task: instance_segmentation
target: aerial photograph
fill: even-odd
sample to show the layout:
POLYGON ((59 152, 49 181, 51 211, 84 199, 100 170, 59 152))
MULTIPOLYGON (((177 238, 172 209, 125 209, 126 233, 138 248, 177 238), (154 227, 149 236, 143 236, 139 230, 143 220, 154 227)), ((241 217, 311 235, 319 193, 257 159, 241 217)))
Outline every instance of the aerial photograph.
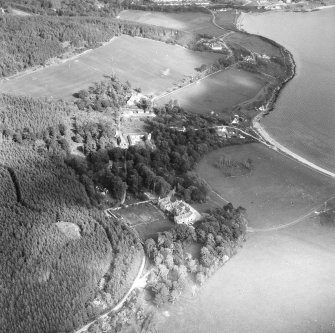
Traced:
POLYGON ((335 333, 335 0, 0 0, 0 333, 335 333))

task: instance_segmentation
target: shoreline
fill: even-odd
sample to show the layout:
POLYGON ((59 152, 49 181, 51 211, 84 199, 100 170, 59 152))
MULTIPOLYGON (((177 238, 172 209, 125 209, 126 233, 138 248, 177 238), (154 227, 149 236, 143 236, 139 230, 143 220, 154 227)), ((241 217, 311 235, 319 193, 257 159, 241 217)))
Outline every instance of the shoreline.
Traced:
MULTIPOLYGON (((314 170, 315 171, 333 179, 335 179, 335 173, 321 167, 294 152, 280 143, 269 134, 266 130, 261 124, 261 119, 265 117, 269 112, 273 111, 276 102, 279 97, 281 92, 290 81, 295 77, 296 73, 296 64, 293 56, 291 52, 283 46, 272 40, 266 37, 259 35, 259 36, 268 40, 273 43, 277 44, 282 52, 285 60, 287 55, 288 56, 290 64, 289 70, 291 71, 290 75, 287 77, 283 83, 275 88, 267 102, 267 110, 256 115, 252 120, 252 124, 251 126, 260 137, 266 142, 268 147, 278 152, 283 154, 288 157, 293 159, 299 163, 304 165, 314 170)), ((236 28, 242 32, 247 32, 243 28, 242 22, 246 13, 241 12, 239 16, 237 21, 236 28), (240 15, 242 17, 240 20, 240 15)), ((325 6, 321 9, 325 9, 335 7, 335 6, 325 6)))

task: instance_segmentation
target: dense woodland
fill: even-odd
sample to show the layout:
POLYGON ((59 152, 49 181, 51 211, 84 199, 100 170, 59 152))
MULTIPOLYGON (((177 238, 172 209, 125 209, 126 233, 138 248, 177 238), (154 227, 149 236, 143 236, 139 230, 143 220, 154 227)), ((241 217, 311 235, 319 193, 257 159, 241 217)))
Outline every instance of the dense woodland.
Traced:
MULTIPOLYGON (((161 197, 165 195, 175 186, 178 194, 188 202, 205 202, 208 191, 207 185, 191 171, 199 160, 207 153, 228 144, 238 143, 237 139, 224 140, 218 136, 213 126, 224 123, 223 119, 207 118, 206 116, 192 115, 186 113, 178 106, 171 103, 160 109, 156 109, 157 116, 155 120, 147 123, 147 132, 151 133, 154 146, 131 146, 126 151, 112 144, 102 145, 107 139, 100 134, 106 135, 106 131, 101 132, 102 128, 91 122, 75 133, 76 140, 83 142, 83 150, 87 158, 71 156, 66 162, 77 171, 83 177, 87 177, 94 183, 107 188, 114 199, 120 202, 126 190, 136 196, 140 196, 144 189, 154 192, 161 197), (184 132, 180 130, 183 124, 188 124, 184 132)), ((96 203, 99 198, 95 196, 96 203)))
POLYGON ((2 317, 1 330, 8 332, 35 332, 72 331, 102 310, 91 302, 99 294, 110 306, 121 298, 129 286, 134 274, 132 264, 138 256, 140 245, 133 234, 118 221, 112 223, 102 212, 93 208, 89 190, 94 191, 94 184, 87 178, 78 176, 64 161, 68 153, 65 148, 68 137, 63 123, 56 124, 59 119, 66 121, 69 109, 66 104, 36 100, 30 98, 2 96, 1 105, 1 115, 2 129, 0 137, 0 178, 1 182, 0 197, 0 262, 2 287, 0 291, 0 310, 2 317), (60 221, 70 222, 81 229, 79 239, 73 239, 56 225, 60 221), (98 283, 103 276, 105 282, 102 290, 97 289, 98 283))

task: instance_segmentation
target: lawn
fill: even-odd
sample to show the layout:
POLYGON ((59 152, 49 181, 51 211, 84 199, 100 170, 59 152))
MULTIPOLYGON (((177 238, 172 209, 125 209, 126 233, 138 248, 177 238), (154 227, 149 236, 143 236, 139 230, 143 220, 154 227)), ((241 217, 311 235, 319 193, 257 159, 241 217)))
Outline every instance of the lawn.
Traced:
POLYGON ((153 237, 157 236, 157 233, 171 229, 175 224, 166 217, 156 206, 149 204, 141 204, 141 205, 124 208, 116 212, 124 218, 124 220, 135 228, 143 240, 153 237))
POLYGON ((59 98, 69 98, 74 93, 88 86, 94 82, 103 79, 103 75, 117 74, 122 80, 130 82, 134 88, 141 87, 144 94, 157 94, 172 86, 175 82, 196 73, 195 69, 201 65, 214 63, 221 55, 213 53, 192 51, 176 45, 172 45, 148 39, 121 36, 113 39, 111 43, 86 53, 76 58, 61 64, 53 65, 32 73, 7 80, 0 81, 0 91, 18 94, 59 98))
POLYGON ((276 225, 288 223, 311 211, 316 209, 326 200, 335 195, 334 189, 335 182, 298 163, 257 143, 239 146, 231 146, 209 153, 199 164, 197 170, 200 176, 206 179, 217 192, 224 198, 236 205, 241 205, 246 208, 249 220, 249 225, 256 228, 271 227, 276 225), (220 159, 223 154, 235 160, 244 160, 250 157, 253 161, 254 169, 250 175, 231 178, 225 177, 221 171, 214 166, 215 162, 220 159))
POLYGON ((222 35, 229 30, 223 30, 215 26, 212 22, 212 17, 210 13, 196 12, 170 13, 133 10, 125 10, 120 13, 120 19, 128 20, 143 23, 166 27, 181 30, 186 32, 203 34, 207 34, 213 36, 218 36, 222 35))
POLYGON ((222 71, 196 83, 176 91, 166 96, 156 100, 157 104, 162 105, 172 100, 177 99, 180 105, 186 110, 192 112, 206 114, 210 113, 212 111, 219 112, 226 111, 236 105, 252 98, 258 93, 265 83, 264 79, 261 75, 240 70, 234 69, 227 69, 229 70, 222 71))

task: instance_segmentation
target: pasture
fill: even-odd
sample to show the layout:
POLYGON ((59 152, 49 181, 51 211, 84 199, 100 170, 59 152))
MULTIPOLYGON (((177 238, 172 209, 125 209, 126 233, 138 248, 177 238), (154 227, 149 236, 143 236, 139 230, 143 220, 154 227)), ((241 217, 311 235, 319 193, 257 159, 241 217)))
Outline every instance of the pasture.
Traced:
POLYGON ((217 73, 183 88, 173 92, 156 100, 157 105, 163 105, 167 103, 171 100, 178 100, 179 105, 187 111, 204 114, 210 113, 213 111, 217 113, 226 112, 236 105, 252 98, 258 93, 266 82, 261 75, 236 69, 228 69, 217 73))
POLYGON ((250 226, 254 228, 270 227, 290 222, 316 209, 326 200, 335 195, 335 182, 316 172, 304 166, 257 143, 245 145, 225 147, 209 154, 199 163, 197 171, 222 197, 236 205, 240 205, 246 208, 250 226), (220 169, 213 166, 223 155, 236 160, 245 160, 250 157, 253 162, 254 168, 250 175, 235 177, 225 177, 220 169))
POLYGON ((142 239, 145 240, 149 238, 156 237, 158 232, 166 231, 172 228, 175 224, 166 217, 163 212, 159 210, 160 209, 155 206, 148 203, 121 209, 116 212, 121 215, 125 221, 134 227, 139 234, 142 239))
POLYGON ((216 53, 191 51, 180 46, 168 44, 148 39, 131 37, 123 35, 115 38, 110 43, 85 53, 65 62, 49 66, 37 71, 0 81, 0 92, 3 92, 41 97, 70 98, 72 94, 91 85, 92 83, 103 79, 104 75, 109 75, 113 73, 119 76, 121 80, 130 82, 133 88, 141 87, 143 94, 154 95, 165 90, 170 87, 176 82, 196 73, 195 69, 203 64, 212 64, 221 56, 216 53))
POLYGON ((198 12, 167 13, 165 12, 143 11, 137 10, 124 10, 119 15, 120 19, 128 20, 137 22, 141 23, 150 24, 158 26, 180 30, 191 33, 206 34, 216 37, 225 34, 229 30, 221 29, 219 28, 212 23, 212 15, 208 13, 198 12))

